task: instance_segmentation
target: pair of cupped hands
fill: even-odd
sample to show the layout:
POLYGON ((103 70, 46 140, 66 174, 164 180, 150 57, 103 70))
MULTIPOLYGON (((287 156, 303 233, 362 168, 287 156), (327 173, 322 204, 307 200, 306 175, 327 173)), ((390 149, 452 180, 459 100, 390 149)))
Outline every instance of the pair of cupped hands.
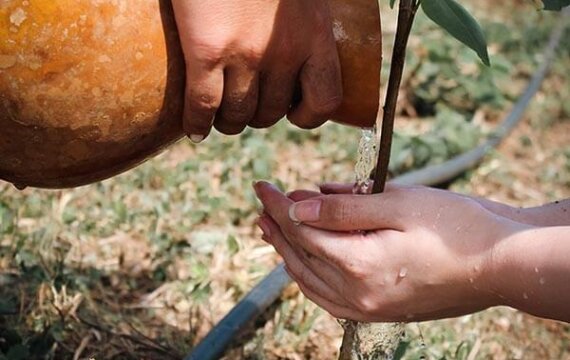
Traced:
MULTIPOLYGON (((423 188, 390 187, 385 194, 366 196, 351 195, 352 185, 325 185, 319 192, 295 191, 286 195, 268 183, 260 182, 254 186, 265 212, 258 221, 266 241, 275 247, 285 260, 288 271, 308 297, 337 317, 363 321, 417 321, 465 314, 499 303, 492 274, 498 272, 492 260, 497 239, 503 239, 527 226, 504 215, 502 206, 448 192, 423 188)), ((187 67, 187 78, 184 115, 184 131, 195 142, 203 142, 213 127, 225 134, 238 134, 248 126, 255 128, 269 128, 286 115, 292 123, 304 128, 315 128, 324 123, 342 101, 341 72, 327 2, 323 0, 172 0, 187 67), (302 92, 302 101, 292 106, 295 90, 302 92)))

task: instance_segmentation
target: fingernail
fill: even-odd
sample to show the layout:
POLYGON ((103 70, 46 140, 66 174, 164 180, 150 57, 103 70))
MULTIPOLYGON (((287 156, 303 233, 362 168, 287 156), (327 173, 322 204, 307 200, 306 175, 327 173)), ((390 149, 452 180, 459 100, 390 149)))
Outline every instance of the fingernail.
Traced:
POLYGON ((315 222, 319 221, 320 217, 320 213, 322 201, 318 200, 308 200, 292 204, 289 209, 289 216, 292 221, 296 223, 311 222, 315 222))
POLYGON ((263 236, 269 238, 271 235, 271 231, 269 225, 268 225, 266 220, 262 217, 259 217, 257 221, 257 225, 259 226, 263 233, 263 236))
POLYGON ((191 136, 190 134, 190 139, 192 142, 197 144, 202 142, 205 138, 205 136, 203 135, 196 134, 192 134, 191 136))

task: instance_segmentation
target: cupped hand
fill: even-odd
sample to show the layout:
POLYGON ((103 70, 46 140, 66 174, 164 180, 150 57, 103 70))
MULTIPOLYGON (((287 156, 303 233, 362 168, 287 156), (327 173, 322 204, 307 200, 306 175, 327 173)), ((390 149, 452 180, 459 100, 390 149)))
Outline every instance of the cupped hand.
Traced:
POLYGON ((246 126, 261 128, 272 126, 287 114, 291 122, 303 128, 314 128, 324 123, 342 101, 341 70, 333 34, 327 0, 211 0, 207 1, 173 0, 173 6, 186 63, 186 89, 183 121, 186 134, 196 143, 208 136, 212 126, 222 133, 230 135, 242 132, 246 126), (291 109, 295 89, 299 82, 303 100, 291 109))
MULTIPOLYGON (((497 243, 528 226, 491 212, 476 200, 450 192, 421 187, 390 186, 383 195, 324 194, 307 191, 297 191, 286 196, 269 183, 259 183, 254 186, 265 210, 258 222, 264 233, 264 239, 273 245, 285 261, 288 271, 306 296, 336 317, 368 322, 419 321, 459 316, 502 303, 493 286, 493 251, 497 243)), ((340 192, 334 186, 324 190, 329 193, 340 192)), ((340 193, 348 188, 341 187, 340 193)))

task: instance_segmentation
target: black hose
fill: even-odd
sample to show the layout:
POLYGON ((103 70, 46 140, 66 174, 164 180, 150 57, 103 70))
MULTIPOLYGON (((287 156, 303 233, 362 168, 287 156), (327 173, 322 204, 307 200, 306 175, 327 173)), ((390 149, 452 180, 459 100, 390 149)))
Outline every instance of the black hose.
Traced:
MULTIPOLYGON (((527 88, 511 112, 491 136, 481 145, 476 148, 439 165, 432 166, 405 174, 392 180, 395 184, 423 185, 427 186, 441 184, 451 180, 478 164, 489 152, 501 143, 520 121, 532 98, 539 89, 551 66, 556 54, 556 50, 560 42, 567 23, 567 16, 570 12, 569 7, 562 12, 562 18, 550 37, 549 43, 543 55, 543 61, 531 80, 527 88)), ((252 321, 268 309, 270 305, 277 301, 284 289, 290 284, 291 280, 284 269, 281 263, 234 307, 194 349, 184 360, 215 360, 220 358, 235 337, 252 321)))
POLYGON ((228 346, 236 335, 240 333, 250 322, 259 316, 272 304, 277 300, 285 288, 290 284, 291 280, 284 269, 284 264, 280 264, 243 298, 199 344, 195 347, 190 355, 185 358, 185 360, 212 360, 219 359, 223 354, 228 346))
POLYGON ((567 17, 570 13, 567 7, 562 14, 562 18, 551 34, 549 42, 543 54, 543 61, 533 76, 528 86, 525 91, 519 99, 510 113, 485 142, 477 147, 441 164, 427 167, 419 170, 409 172, 392 180, 393 183, 403 185, 412 185, 419 184, 427 186, 432 186, 445 183, 455 178, 482 161, 485 156, 505 139, 520 121, 533 96, 537 93, 549 70, 556 55, 556 50, 559 45, 565 30, 567 23, 567 17))

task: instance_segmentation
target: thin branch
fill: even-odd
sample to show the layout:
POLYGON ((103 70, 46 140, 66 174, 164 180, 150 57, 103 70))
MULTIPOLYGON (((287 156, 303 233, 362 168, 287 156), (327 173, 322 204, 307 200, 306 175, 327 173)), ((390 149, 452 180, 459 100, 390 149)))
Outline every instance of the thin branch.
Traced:
POLYGON ((390 158, 395 116, 400 86, 405 65, 406 53, 407 46, 413 23, 420 1, 412 0, 400 0, 397 29, 392 58, 392 61, 384 109, 382 124, 382 129, 378 160, 374 177, 373 193, 380 193, 384 191, 388 173, 388 167, 390 158))
POLYGON ((173 350, 167 348, 153 340, 145 336, 143 339, 138 338, 129 334, 116 332, 101 325, 92 322, 78 315, 77 317, 79 321, 89 327, 108 334, 115 337, 121 338, 143 347, 162 354, 170 358, 176 358, 180 356, 177 354, 173 354, 173 350))

